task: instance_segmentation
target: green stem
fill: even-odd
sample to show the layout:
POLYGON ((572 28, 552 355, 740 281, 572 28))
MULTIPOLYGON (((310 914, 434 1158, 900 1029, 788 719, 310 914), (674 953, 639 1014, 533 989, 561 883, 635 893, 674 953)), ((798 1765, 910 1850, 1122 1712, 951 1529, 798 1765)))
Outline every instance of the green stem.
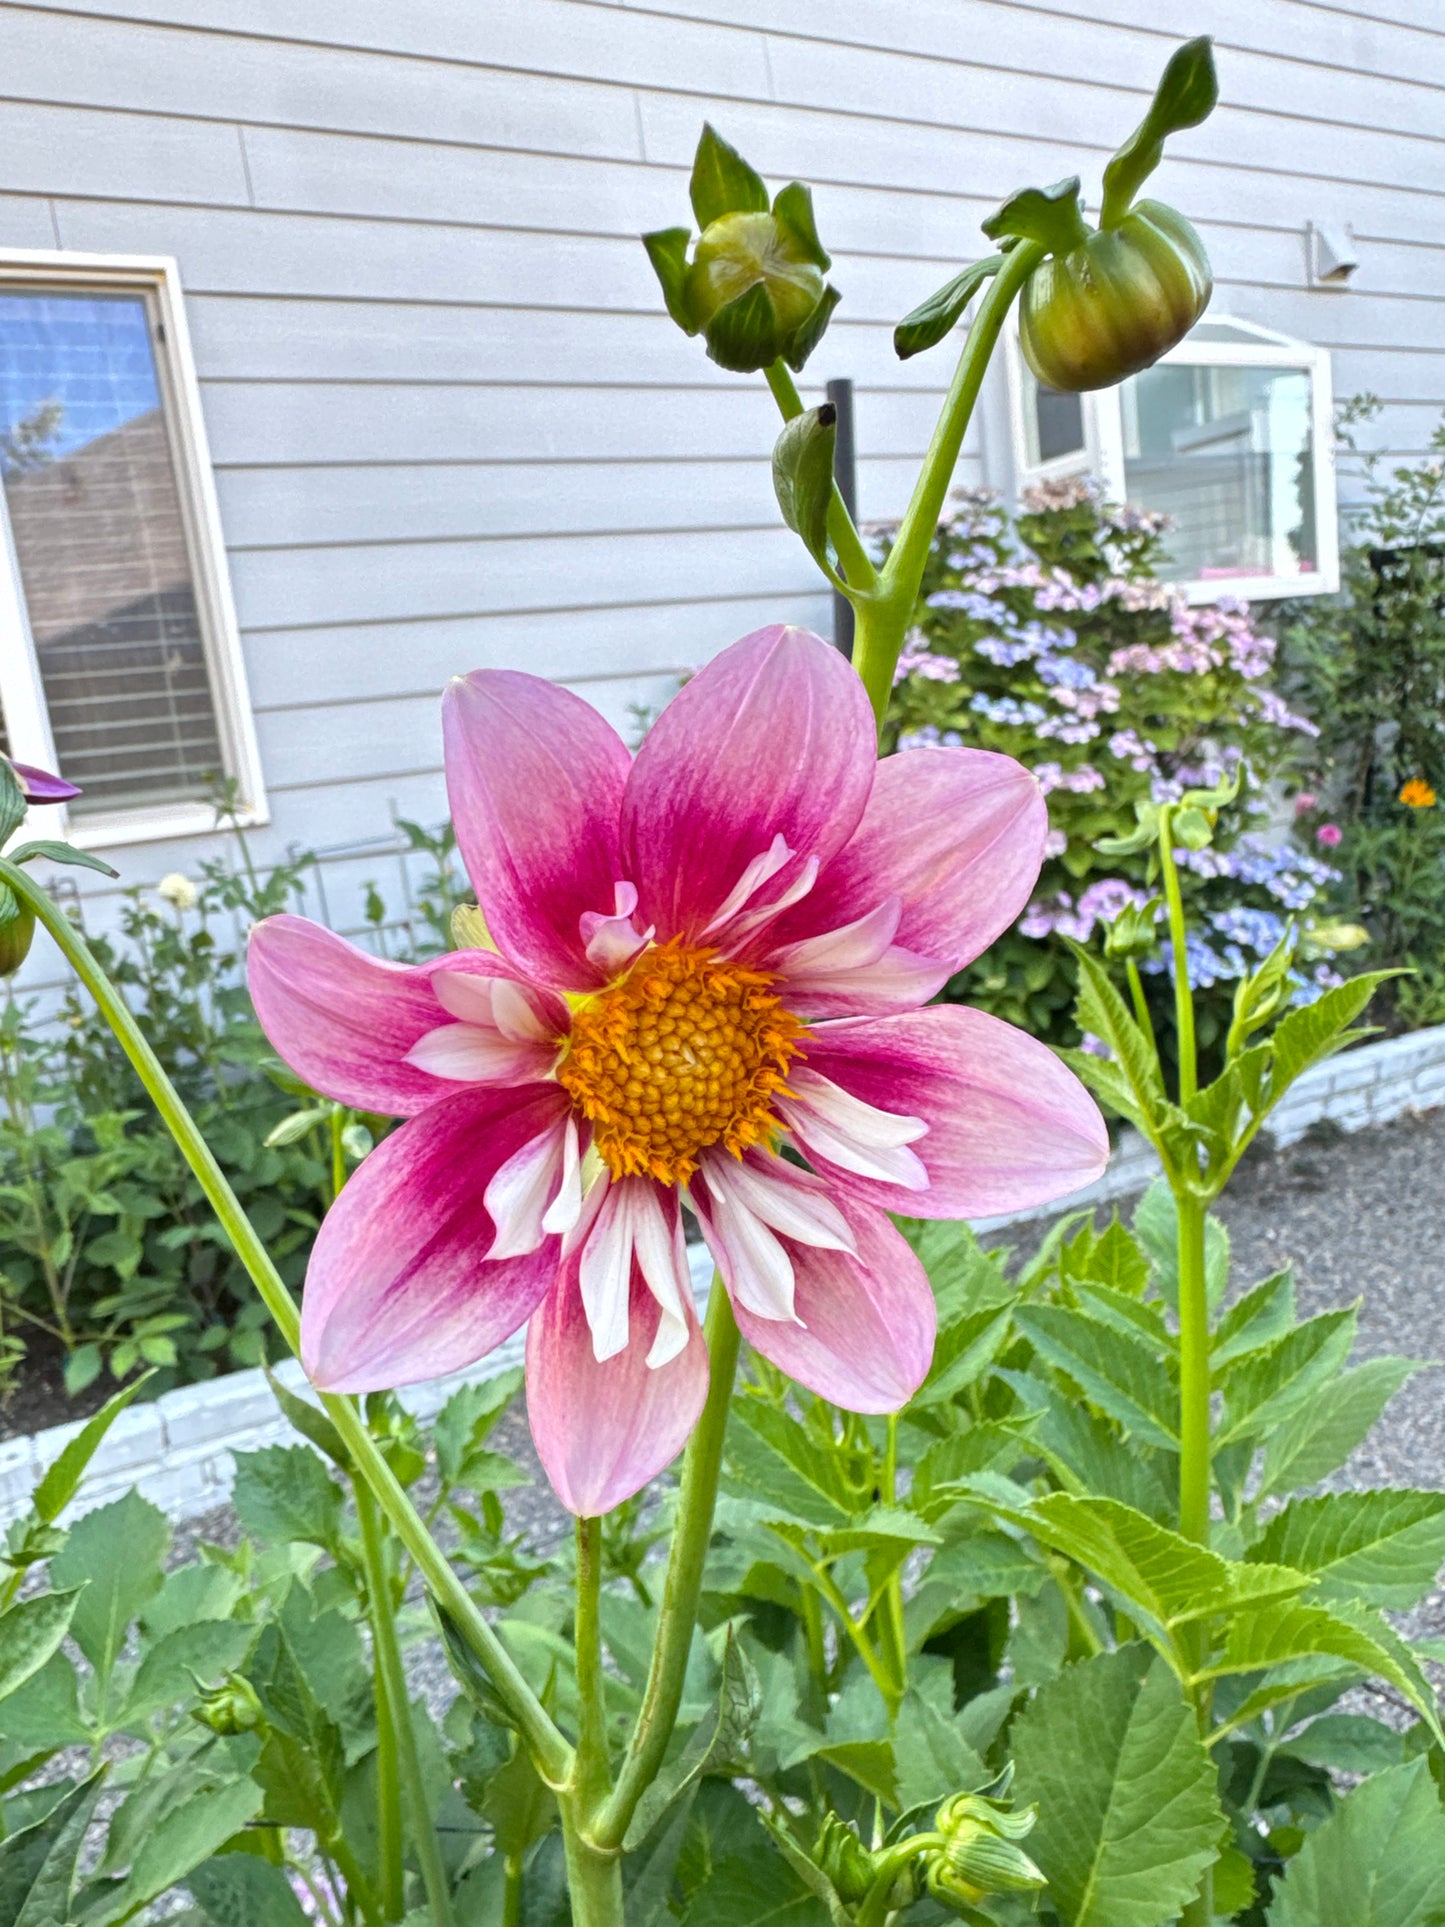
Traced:
POLYGON ((560 1803, 560 1810, 571 1927, 625 1927, 620 1849, 603 1850, 585 1830, 574 1803, 564 1798, 560 1803))
POLYGON ((502 1927, 522 1927, 523 1913, 523 1861, 519 1855, 507 1856, 504 1868, 504 1889, 502 1927))
POLYGON ((578 1722, 573 1791, 586 1813, 591 1811, 605 1798, 610 1786, 605 1707, 605 1680, 601 1653, 600 1598, 602 1558, 601 1520, 594 1517, 576 1520, 576 1553, 577 1565, 574 1637, 578 1699, 578 1722))
POLYGON ((347 1900, 355 1905, 367 1927, 381 1927, 382 1918, 375 1895, 345 1839, 338 1833, 328 1842, 328 1849, 340 1874, 345 1879, 347 1900))
POLYGON ((1210 1426, 1210 1337, 1206 1285, 1206 1206, 1183 1185, 1175 1192, 1178 1221, 1178 1254, 1180 1370, 1180 1476, 1179 1529, 1186 1538, 1207 1545, 1210 1532, 1211 1453, 1210 1426))
POLYGON ((694 1629, 719 1480, 724 1442, 741 1338, 723 1281, 714 1275, 704 1326, 710 1361, 709 1395, 683 1461, 669 1562, 644 1700, 613 1792, 596 1819, 592 1837, 603 1847, 619 1848, 640 1797, 659 1771, 675 1726, 694 1629))
POLYGON ((1156 1037, 1152 1019, 1138 966, 1132 958, 1126 961, 1126 972, 1136 1019, 1156 1058, 1158 1054, 1156 1037))
MULTIPOLYGON (((24 870, 0 858, 0 875, 42 923, 98 1005, 185 1158, 289 1348, 299 1356, 300 1320, 296 1305, 205 1140, 125 1004, 75 926, 24 870)), ((370 1487, 433 1594, 489 1674, 546 1779, 552 1785, 565 1784, 571 1771, 572 1749, 461 1582, 392 1473, 350 1399, 322 1393, 322 1402, 348 1449, 353 1464, 370 1487)))
POLYGON ((900 1875, 913 1860, 926 1853, 944 1850, 948 1844, 941 1834, 929 1832, 914 1835, 902 1842, 879 1860, 873 1882, 856 1916, 856 1927, 883 1927, 892 1911, 889 1902, 893 1888, 900 1875))
POLYGON ((1010 251, 984 297, 969 332, 913 494, 882 573, 883 587, 901 594, 911 612, 982 381, 1011 303, 1047 252, 1037 243, 1021 242, 1010 251))
POLYGON ((379 1733, 389 1744, 378 1746, 378 1775, 381 1780, 390 1769, 394 1782, 391 1796, 379 1784, 378 1803, 383 1905, 389 1909, 395 1898, 398 1919, 404 1909, 400 1793, 404 1798, 414 1846, 435 1927, 455 1927, 449 1883, 425 1789, 410 1709, 393 1605, 392 1579, 379 1514, 370 1489, 357 1481, 354 1493, 361 1530, 373 1645, 377 1663, 379 1733), (388 1861, 385 1807, 396 1808, 395 1874, 388 1861))
POLYGON ((397 1702, 387 1648, 396 1646, 390 1587, 375 1501, 363 1483, 358 1482, 353 1490, 361 1534, 373 1653, 374 1689, 378 1731, 376 1762, 377 1788, 377 1855, 380 1904, 388 1921, 399 1921, 404 1911, 404 1861, 397 1738, 397 1721, 404 1716, 405 1694, 397 1702))
MULTIPOLYGON (((897 1684, 897 1692, 900 1700, 907 1686, 907 1648, 901 1568, 896 1568, 885 1583, 880 1616, 883 1634, 881 1642, 889 1668, 897 1684)), ((896 1412, 886 1417, 886 1442, 881 1484, 882 1501, 891 1507, 896 1501, 898 1424, 896 1412)))
POLYGON ((329 1130, 331 1161, 332 1193, 332 1203, 338 1198, 346 1180, 345 1152, 343 1143, 344 1113, 342 1107, 333 1105, 329 1120, 329 1130))
MULTIPOLYGON (((835 480, 829 505, 827 527, 844 574, 851 599, 869 594, 877 585, 877 573, 850 515, 835 480)), ((782 360, 777 360, 763 372, 785 422, 803 413, 803 404, 790 372, 782 360)))
POLYGON ((1166 807, 1160 814, 1159 848, 1172 949, 1180 1103, 1186 1103, 1195 1096, 1197 1089, 1197 1056, 1193 1000, 1188 967, 1185 915, 1178 871, 1173 852, 1173 812, 1166 807))

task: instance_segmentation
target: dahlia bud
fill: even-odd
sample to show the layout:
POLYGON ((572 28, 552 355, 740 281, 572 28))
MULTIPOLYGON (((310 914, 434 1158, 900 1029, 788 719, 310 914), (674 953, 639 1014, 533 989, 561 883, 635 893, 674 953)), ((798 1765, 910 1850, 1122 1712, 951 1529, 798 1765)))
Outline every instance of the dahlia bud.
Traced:
POLYGON ((19 901, 7 885, 0 884, 0 977, 9 977, 17 971, 28 956, 34 935, 35 919, 29 906, 19 901))
POLYGON ((1155 898, 1142 905, 1128 903, 1106 927, 1104 948, 1106 957, 1116 962, 1139 961, 1152 955, 1158 946, 1156 920, 1160 899, 1155 898))
POLYGON ((863 1900, 871 1889, 875 1875, 875 1856, 865 1847, 853 1826, 830 1811, 825 1817, 815 1854, 816 1861, 843 1901, 853 1903, 863 1900))
POLYGON ((824 331, 839 294, 823 278, 831 263, 816 234, 810 190, 796 181, 781 189, 770 205, 763 179, 706 124, 695 156, 690 195, 701 233, 691 262, 687 259, 690 231, 679 227, 643 236, 670 314, 688 335, 703 334, 709 356, 731 372, 755 372, 780 359, 800 370, 824 331))
POLYGON ((1017 1843, 1032 1830, 1037 1816, 1034 1807, 1013 1813, 1002 1800, 976 1794, 957 1794, 939 1808, 935 1824, 947 1844, 927 1857, 925 1882, 928 1893, 951 1911, 960 1912, 976 1905, 989 1894, 1034 1892, 1047 1885, 1046 1877, 1017 1843))
POLYGON ((1048 190, 1026 189, 1010 198, 984 225, 984 233, 1007 242, 1029 239, 1049 251, 1026 283, 1020 301, 1020 346, 1035 376, 1052 388, 1076 393, 1110 386, 1150 365, 1182 339, 1202 316, 1212 292, 1212 274, 1202 241, 1184 215, 1156 200, 1135 202, 1136 191, 1161 160, 1167 134, 1200 123, 1213 108, 1218 94, 1209 40, 1203 37, 1180 48, 1169 62, 1144 121, 1107 165, 1099 229, 1090 228, 1081 211, 1077 176, 1048 190))
POLYGON ((248 1681, 238 1674, 231 1673, 220 1687, 209 1688, 197 1682, 198 1705, 192 1709, 192 1717, 218 1735, 229 1736, 255 1730, 263 1722, 263 1711, 260 1700, 248 1681))

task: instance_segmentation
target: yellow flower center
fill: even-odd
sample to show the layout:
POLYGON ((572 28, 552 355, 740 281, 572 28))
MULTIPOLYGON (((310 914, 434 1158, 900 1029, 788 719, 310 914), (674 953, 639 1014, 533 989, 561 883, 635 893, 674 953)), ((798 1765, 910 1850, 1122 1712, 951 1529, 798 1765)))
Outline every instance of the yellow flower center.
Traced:
POLYGON ((649 1175, 664 1183, 684 1183, 694 1174, 700 1151, 718 1144, 737 1156, 778 1129, 771 1108, 774 1095, 784 1088, 789 1062, 798 1052, 802 1026, 772 992, 769 974, 716 958, 714 952, 673 943, 648 950, 623 980, 591 999, 576 1014, 567 1053, 556 1075, 592 1128, 594 1146, 615 1176, 649 1175))

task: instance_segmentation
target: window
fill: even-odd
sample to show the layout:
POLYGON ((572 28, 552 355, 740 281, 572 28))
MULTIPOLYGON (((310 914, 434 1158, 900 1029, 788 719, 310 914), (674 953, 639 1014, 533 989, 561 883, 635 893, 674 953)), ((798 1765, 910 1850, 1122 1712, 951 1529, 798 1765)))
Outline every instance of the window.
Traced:
POLYGON ((253 818, 262 812, 260 776, 210 470, 174 263, 10 254, 0 257, 0 691, 7 745, 18 759, 56 769, 83 792, 66 810, 68 832, 86 844, 117 843, 207 830, 215 823, 208 799, 218 777, 231 777, 253 818))
POLYGON ((1011 362, 1015 439, 1023 483, 1086 470, 1099 475, 1111 496, 1170 514, 1174 526, 1166 542, 1169 567, 1192 600, 1232 593, 1256 599, 1334 591, 1338 586, 1338 536, 1332 460, 1331 389, 1328 352, 1243 322, 1210 316, 1157 364, 1113 389, 1086 396, 1060 395, 1038 383, 1015 348, 1011 362))

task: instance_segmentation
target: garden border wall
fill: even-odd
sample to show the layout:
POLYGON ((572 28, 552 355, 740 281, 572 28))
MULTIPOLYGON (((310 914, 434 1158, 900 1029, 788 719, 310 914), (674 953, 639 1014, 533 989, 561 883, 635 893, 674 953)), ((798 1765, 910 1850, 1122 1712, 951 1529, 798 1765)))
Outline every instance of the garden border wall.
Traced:
MULTIPOLYGON (((224 1503, 230 1494, 235 1452, 296 1438, 259 1370, 244 1370, 198 1385, 181 1387, 122 1413, 109 1431, 67 1516, 76 1515, 119 1496, 133 1485, 174 1519, 188 1519, 224 1503)), ((1378 1040, 1323 1063, 1302 1077, 1271 1119, 1271 1136, 1279 1144, 1295 1143, 1314 1125, 1328 1121, 1348 1132, 1445 1103, 1445 1024, 1396 1038, 1378 1040)), ((983 1232, 1128 1195, 1145 1187, 1158 1170, 1153 1152, 1134 1132, 1125 1132, 1104 1177, 1088 1189, 1035 1211, 975 1223, 983 1232)), ((0 1443, 0 1528, 25 1510, 32 1487, 80 1426, 75 1422, 0 1443)), ((460 1384, 487 1378, 522 1361, 521 1332, 485 1360, 450 1378, 402 1390, 403 1402, 421 1418, 430 1418, 460 1384)), ((277 1377, 292 1390, 308 1391, 298 1363, 288 1360, 277 1367, 277 1377)), ((700 1246, 693 1251, 694 1284, 703 1295, 712 1270, 700 1246)))

